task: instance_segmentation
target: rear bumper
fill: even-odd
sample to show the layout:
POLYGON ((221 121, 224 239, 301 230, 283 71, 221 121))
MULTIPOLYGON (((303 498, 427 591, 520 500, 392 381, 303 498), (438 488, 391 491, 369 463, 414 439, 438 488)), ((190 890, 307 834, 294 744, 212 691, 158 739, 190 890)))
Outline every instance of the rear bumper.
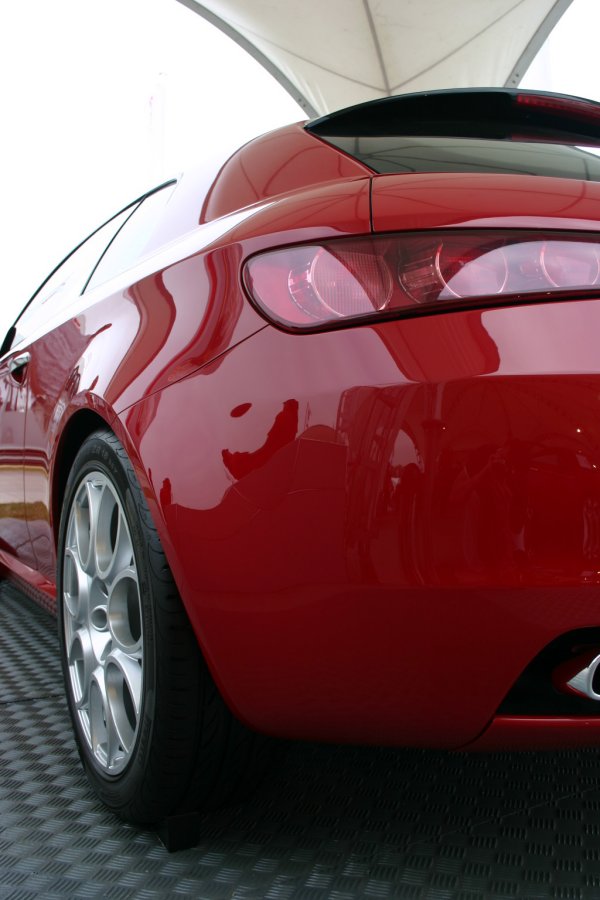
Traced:
MULTIPOLYGON (((292 738, 462 748, 481 736, 521 672, 548 642, 567 632, 600 625, 600 301, 587 301, 463 313, 306 336, 292 336, 268 327, 206 367, 129 409, 121 422, 154 488, 155 513, 166 551, 203 652, 226 701, 238 716, 256 729, 292 738)), ((583 718, 561 726, 565 741, 576 743, 596 726, 583 718)), ((510 726, 515 735, 551 727, 533 720, 510 726)))
POLYGON ((480 737, 461 749, 472 751, 530 750, 554 750, 566 748, 598 746, 600 742, 600 718, 564 717, 499 717, 493 720, 480 737))

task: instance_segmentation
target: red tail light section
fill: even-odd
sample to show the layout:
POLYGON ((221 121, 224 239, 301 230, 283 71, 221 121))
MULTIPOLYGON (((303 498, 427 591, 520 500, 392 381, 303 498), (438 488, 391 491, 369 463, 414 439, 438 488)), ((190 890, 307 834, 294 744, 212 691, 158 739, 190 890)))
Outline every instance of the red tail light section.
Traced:
POLYGON ((372 321, 467 308, 576 297, 600 291, 600 235, 556 232, 466 230, 462 231, 407 233, 359 238, 339 239, 269 251, 249 259, 244 268, 244 283, 251 299, 268 320, 288 330, 313 331, 372 321))

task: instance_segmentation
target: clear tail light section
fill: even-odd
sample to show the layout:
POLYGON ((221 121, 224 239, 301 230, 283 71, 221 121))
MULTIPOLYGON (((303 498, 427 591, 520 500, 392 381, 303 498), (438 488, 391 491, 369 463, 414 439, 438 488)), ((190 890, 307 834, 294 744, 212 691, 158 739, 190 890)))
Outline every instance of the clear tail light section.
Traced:
POLYGON ((562 232, 478 230, 409 233, 340 239, 279 249, 259 254, 246 261, 243 274, 245 287, 256 306, 271 322, 292 331, 314 331, 371 321, 469 308, 573 298, 600 292, 600 235, 562 232))

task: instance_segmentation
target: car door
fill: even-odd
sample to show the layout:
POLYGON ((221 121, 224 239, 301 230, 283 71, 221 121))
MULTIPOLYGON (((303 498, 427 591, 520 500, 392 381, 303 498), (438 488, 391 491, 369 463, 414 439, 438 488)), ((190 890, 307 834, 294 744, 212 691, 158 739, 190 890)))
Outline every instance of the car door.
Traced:
POLYGON ((48 580, 53 580, 55 572, 55 555, 54 534, 50 514, 51 443, 48 439, 50 428, 60 415, 61 396, 77 394, 79 373, 76 364, 91 339, 84 328, 85 310, 75 316, 75 303, 80 310, 79 296, 127 268, 144 252, 145 245, 174 189, 176 182, 172 181, 145 195, 104 226, 82 245, 72 257, 70 269, 57 277, 45 290, 49 295, 41 299, 30 314, 36 321, 37 339, 31 349, 31 361, 29 366, 24 475, 25 497, 30 533, 35 554, 37 570, 48 580))
POLYGON ((102 254, 121 227, 137 206, 137 202, 108 221, 73 250, 53 271, 26 306, 6 337, 0 353, 0 553, 9 554, 3 561, 14 569, 16 560, 32 569, 39 569, 35 547, 40 531, 47 536, 48 508, 42 501, 45 496, 45 482, 43 476, 46 460, 40 457, 42 433, 48 424, 47 416, 31 416, 32 404, 38 407, 56 392, 54 382, 60 370, 52 358, 40 358, 36 339, 76 300, 102 254))
MULTIPOLYGON (((28 353, 17 350, 0 356, 0 554, 6 553, 31 567, 34 562, 27 523, 24 493, 23 449, 27 392, 26 383, 27 366, 29 359, 28 353)), ((11 341, 9 332, 5 345, 11 341)))

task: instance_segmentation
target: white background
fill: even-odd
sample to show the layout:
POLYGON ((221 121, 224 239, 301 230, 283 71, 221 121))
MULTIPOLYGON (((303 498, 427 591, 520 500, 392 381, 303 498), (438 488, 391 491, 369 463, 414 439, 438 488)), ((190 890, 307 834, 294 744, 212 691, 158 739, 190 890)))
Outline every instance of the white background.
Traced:
MULTIPOLYGON (((174 0, 4 0, 0 9, 1 163, 3 180, 0 238, 3 289, 0 298, 0 331, 2 336, 42 278, 78 241, 119 208, 147 188, 204 159, 224 158, 251 137, 306 116, 272 77, 231 40, 174 0)), ((577 94, 600 100, 600 67, 598 63, 598 35, 600 31, 600 0, 575 0, 524 79, 523 86, 577 94)))

